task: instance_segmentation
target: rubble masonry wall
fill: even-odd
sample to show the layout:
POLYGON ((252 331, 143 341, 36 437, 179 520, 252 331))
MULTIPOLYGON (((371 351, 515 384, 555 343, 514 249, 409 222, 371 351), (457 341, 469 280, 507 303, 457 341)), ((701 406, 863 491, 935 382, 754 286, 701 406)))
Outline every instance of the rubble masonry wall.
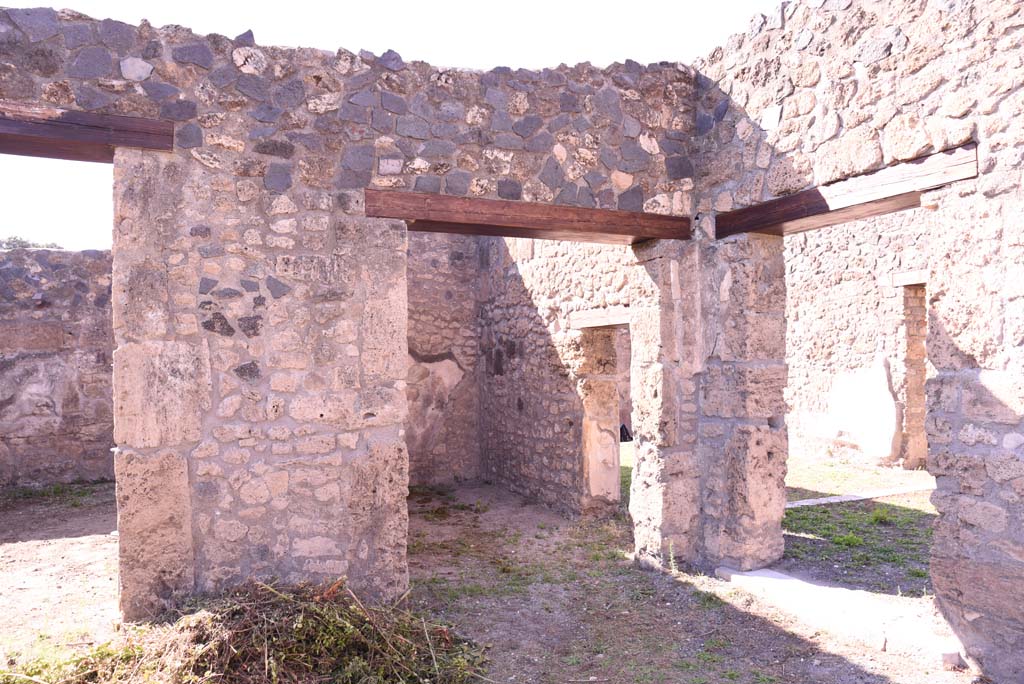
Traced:
POLYGON ((111 357, 113 349, 110 298, 111 255, 106 251, 71 252, 45 249, 18 249, 0 252, 0 487, 38 485, 113 479, 113 419, 111 393, 111 357))

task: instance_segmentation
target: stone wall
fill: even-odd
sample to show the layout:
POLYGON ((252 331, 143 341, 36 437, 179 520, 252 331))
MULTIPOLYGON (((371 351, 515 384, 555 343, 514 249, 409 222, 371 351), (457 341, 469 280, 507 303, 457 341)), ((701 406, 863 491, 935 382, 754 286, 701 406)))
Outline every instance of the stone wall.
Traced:
MULTIPOLYGON (((393 50, 382 55, 256 47, 251 34, 198 36, 178 25, 156 29, 43 8, 0 11, 0 100, 175 121, 175 150, 163 153, 118 149, 115 159, 115 222, 113 256, 114 404, 121 541, 121 602, 126 617, 145 617, 194 590, 213 591, 253 575, 315 580, 347 575, 354 588, 369 595, 392 596, 405 589, 406 491, 409 465, 404 432, 409 375, 407 241, 403 223, 363 218, 364 186, 632 210, 687 212, 693 169, 686 149, 692 126, 692 71, 675 64, 620 64, 601 70, 585 65, 538 71, 499 68, 482 74, 404 62, 393 50)), ((413 340, 433 336, 421 314, 413 313, 413 340)), ((454 380, 453 368, 427 370, 443 385, 454 380)), ((447 455, 472 472, 468 452, 447 455)), ((423 452, 438 457, 438 437, 423 452)), ((466 310, 449 312, 462 326, 466 310)))
POLYGON ((928 466, 939 482, 933 500, 939 512, 932 559, 932 574, 941 608, 987 673, 998 681, 1016 681, 1023 670, 1024 614, 1004 600, 1024 579, 1020 510, 1024 405, 1020 276, 1024 127, 1015 113, 1024 103, 1021 5, 996 0, 969 2, 816 2, 786 4, 768 16, 756 16, 748 29, 698 63, 698 207, 705 231, 712 228, 714 213, 868 171, 920 155, 977 140, 980 176, 925 195, 920 209, 785 238, 786 301, 785 360, 789 362, 789 414, 798 448, 808 448, 808 415, 827 410, 827 392, 837 376, 847 371, 874 372, 870 387, 882 387, 879 359, 889 361, 894 396, 902 384, 904 292, 892 285, 891 275, 924 269, 927 306, 927 416, 928 466))
POLYGON ((409 440, 418 482, 480 474, 571 513, 589 507, 581 421, 591 370, 582 333, 568 325, 572 311, 629 304, 635 468, 630 504, 639 561, 663 565, 671 555, 701 567, 764 565, 781 555, 787 409, 802 441, 804 412, 820 404, 822 383, 795 390, 826 363, 838 373, 915 353, 893 330, 875 336, 828 321, 878 322, 878 313, 906 316, 907 299, 884 281, 893 268, 927 271, 927 431, 939 518, 932 569, 943 610, 988 671, 1007 679, 1022 671, 1024 616, 1004 599, 1024 580, 1021 498, 1024 296, 1019 290, 1022 147, 1022 109, 1021 7, 997 0, 950 2, 814 0, 783 5, 692 68, 671 64, 466 72, 404 62, 399 55, 255 47, 251 34, 200 37, 177 25, 158 29, 43 9, 0 11, 0 100, 174 120, 176 149, 170 153, 116 151, 113 269, 114 387, 123 611, 141 618, 196 590, 216 590, 252 575, 314 580, 347 575, 356 591, 390 597, 404 590, 409 440), (695 240, 622 248, 512 239, 412 238, 402 222, 365 219, 362 188, 371 187, 695 216, 695 240), (981 177, 924 196, 925 209, 784 240, 749 235, 713 242, 714 214, 977 139, 981 177))
POLYGON ((0 487, 113 479, 113 419, 111 389, 111 357, 113 346, 110 299, 111 253, 98 251, 76 252, 20 249, 0 252, 0 487))
POLYGON ((565 512, 578 513, 587 506, 584 461, 582 457, 583 393, 581 368, 587 361, 581 331, 572 329, 568 321, 570 312, 631 304, 630 281, 636 277, 636 260, 631 248, 524 239, 485 239, 485 256, 482 348, 486 364, 481 407, 484 476, 565 512))
MULTIPOLYGON (((894 286, 892 279, 908 270, 904 264, 909 253, 927 242, 926 225, 915 212, 898 216, 853 223, 786 239, 787 284, 790 292, 787 303, 788 338, 787 361, 790 371, 788 392, 791 453, 823 458, 831 454, 851 455, 872 464, 890 464, 900 458, 913 439, 924 437, 923 415, 915 431, 908 412, 908 403, 923 402, 924 383, 908 384, 908 313, 905 286, 894 286)), ((924 458, 909 458, 905 466, 923 467, 924 458)))
POLYGON ((409 448, 411 485, 424 485, 448 483, 478 479, 481 473, 480 396, 482 384, 481 337, 479 282, 481 272, 479 240, 475 237, 427 233, 410 233, 408 257, 409 337, 408 403, 409 413, 406 423, 406 440, 409 448))

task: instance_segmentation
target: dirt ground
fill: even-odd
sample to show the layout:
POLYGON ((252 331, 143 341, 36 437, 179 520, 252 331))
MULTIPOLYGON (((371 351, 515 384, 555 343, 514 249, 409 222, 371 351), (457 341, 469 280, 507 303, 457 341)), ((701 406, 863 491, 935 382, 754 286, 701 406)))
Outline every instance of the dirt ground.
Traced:
MULTIPOLYGON (((459 632, 488 648, 490 681, 546 684, 579 682, 713 684, 821 683, 826 684, 968 684, 969 674, 943 671, 937 662, 912 659, 837 640, 801 624, 725 582, 705 576, 642 570, 629 559, 630 531, 626 520, 572 522, 495 487, 469 487, 451 491, 415 490, 411 496, 409 554, 412 589, 407 600, 411 606, 456 625, 459 632)), ((104 485, 65 495, 4 500, 0 514, 0 577, 5 607, 0 613, 0 652, 28 654, 83 648, 111 637, 116 623, 116 562, 115 511, 112 486, 104 485)))
POLYGON ((16 654, 23 659, 101 643, 111 638, 119 619, 117 608, 117 546, 114 484, 58 486, 37 492, 26 490, 8 490, 0 495, 0 668, 16 654))
POLYGON ((818 456, 791 454, 787 460, 787 500, 792 501, 839 495, 870 493, 886 490, 934 489, 935 480, 926 470, 905 470, 897 466, 878 466, 852 456, 818 456))
POLYGON ((495 681, 546 684, 581 682, 704 684, 735 682, 758 684, 791 682, 803 684, 906 683, 964 684, 972 680, 969 674, 943 671, 938 662, 894 655, 855 643, 844 643, 804 626, 727 583, 701 575, 654 572, 638 568, 627 556, 632 544, 626 520, 572 523, 496 488, 478 487, 451 491, 417 490, 410 499, 410 562, 413 605, 453 622, 466 636, 488 646, 492 665, 488 676, 495 681))

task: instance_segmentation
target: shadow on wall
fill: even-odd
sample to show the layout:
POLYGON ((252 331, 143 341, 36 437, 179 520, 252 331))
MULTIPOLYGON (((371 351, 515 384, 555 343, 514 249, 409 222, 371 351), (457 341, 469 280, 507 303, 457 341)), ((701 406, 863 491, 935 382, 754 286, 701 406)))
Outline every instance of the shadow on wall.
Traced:
POLYGON ((431 486, 479 479, 481 470, 480 393, 482 385, 482 364, 480 358, 479 238, 472 236, 409 232, 407 282, 409 319, 408 334, 409 369, 407 379, 408 418, 406 422, 406 442, 410 452, 410 484, 431 486))
MULTIPOLYGON (((998 683, 1016 681, 1024 670, 1024 609, 1018 600, 1009 605, 1005 597, 1018 595, 1024 583, 1024 525, 1019 504, 1024 493, 1024 464, 1019 453, 1024 440, 1024 372, 987 367, 959 346, 957 339, 948 333, 940 306, 949 287, 929 287, 927 354, 937 373, 927 380, 927 409, 928 469, 938 480, 932 499, 938 511, 933 540, 931 574, 941 611, 984 673, 998 683)), ((726 159, 714 159, 717 143, 713 140, 705 150, 706 187, 721 189, 724 194, 701 197, 701 213, 730 209, 733 202, 744 205, 761 202, 762 180, 727 181, 734 168, 726 159)), ((792 193, 808 182, 808 169, 784 152, 769 150, 775 176, 795 180, 770 187, 770 195, 792 193)), ((730 124, 730 136, 745 125, 752 139, 763 133, 749 117, 730 124)), ((708 247, 712 254, 758 238, 739 237, 708 247)), ((771 488, 770 474, 747 470, 745 477, 763 477, 771 488)), ((773 335, 783 345, 776 358, 784 358, 785 330, 773 335)), ((752 334, 767 335, 769 328, 755 324, 749 329, 752 334)), ((970 306, 956 300, 963 295, 955 292, 949 308, 970 306)), ((990 326, 998 319, 985 318, 990 326)))
POLYGON ((482 298, 480 348, 484 363, 480 408, 481 424, 482 471, 484 478, 502 484, 514 492, 542 502, 564 513, 577 514, 583 509, 586 488, 582 450, 583 405, 577 372, 584 361, 580 333, 566 330, 558 311, 556 272, 545 263, 531 263, 534 259, 563 258, 569 248, 585 251, 603 248, 538 240, 481 238, 482 298), (533 269, 531 282, 528 286, 522 269, 533 269))
POLYGON ((1024 508, 1019 504, 1024 496, 1024 461, 1021 457, 1021 446, 1024 442, 1024 374, 1018 369, 1000 370, 986 369, 952 338, 934 305, 946 293, 938 291, 929 297, 928 355, 937 372, 927 380, 928 469, 936 478, 937 486, 931 500, 940 513, 935 527, 931 561, 931 576, 943 614, 984 671, 997 682, 1014 682, 1024 671, 1024 603, 1009 598, 1019 596, 1024 582, 1024 508))
MULTIPOLYGON (((930 225, 919 247, 936 282, 929 281, 927 355, 936 372, 926 383, 928 470, 938 478, 933 500, 939 514, 935 529, 931 571, 941 610, 987 675, 999 682, 1018 681, 1024 670, 1024 607, 1006 598, 1018 596, 1024 581, 1024 536, 1020 504, 1024 491, 1024 376, 1018 351, 1022 333, 1011 267, 1020 263, 1019 204, 1020 191, 1019 154, 1001 152, 1020 143, 1008 106, 999 114, 999 101, 1020 84, 989 83, 985 59, 968 52, 966 40, 998 40, 990 24, 973 39, 980 11, 968 2, 942 7, 906 3, 903 9, 879 2, 876 15, 868 4, 845 13, 811 12, 808 27, 789 26, 795 4, 737 36, 699 68, 722 79, 722 86, 707 74, 697 74, 697 239, 714 237, 714 214, 846 178, 974 140, 976 127, 985 132, 979 143, 980 178, 959 184, 960 192, 938 193, 941 219, 972 227, 967 234, 917 214, 930 225), (942 60, 942 39, 948 40, 947 57, 965 62, 959 73, 977 73, 953 80, 929 65, 942 60), (901 12, 902 31, 884 25, 883 14, 901 12), (941 104, 955 100, 967 103, 957 110, 941 104), (924 121, 918 111, 935 114, 924 121)), ((757 238, 740 237, 708 244, 709 263, 727 264, 705 287, 708 304, 733 306, 741 293, 732 280, 758 263, 738 253, 757 238), (735 249, 741 262, 723 257, 735 249)), ((750 320, 749 333, 763 337, 732 363, 738 372, 757 359, 785 359, 786 321, 768 307, 766 320, 755 322, 746 311, 736 311, 740 320, 750 320)), ((778 398, 773 385, 768 393, 753 390, 743 398, 749 415, 758 416, 757 396, 778 398)), ((705 343, 709 359, 721 358, 728 330, 705 343)), ((768 473, 749 469, 740 476, 769 479, 768 473)), ((702 392, 701 417, 709 415, 708 393, 702 392)), ((743 463, 727 453, 732 470, 743 463)), ((720 325, 731 325, 732 316, 720 315, 720 325)), ((779 279, 785 280, 781 257, 779 279)))

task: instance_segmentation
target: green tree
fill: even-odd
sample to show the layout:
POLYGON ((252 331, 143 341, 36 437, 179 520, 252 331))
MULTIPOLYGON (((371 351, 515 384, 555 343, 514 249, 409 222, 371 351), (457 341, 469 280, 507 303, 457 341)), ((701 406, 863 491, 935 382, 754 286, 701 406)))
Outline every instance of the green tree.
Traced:
POLYGON ((0 250, 4 250, 24 248, 35 248, 58 249, 62 249, 61 245, 54 243, 37 243, 27 239, 17 236, 10 236, 6 238, 0 237, 0 250))

